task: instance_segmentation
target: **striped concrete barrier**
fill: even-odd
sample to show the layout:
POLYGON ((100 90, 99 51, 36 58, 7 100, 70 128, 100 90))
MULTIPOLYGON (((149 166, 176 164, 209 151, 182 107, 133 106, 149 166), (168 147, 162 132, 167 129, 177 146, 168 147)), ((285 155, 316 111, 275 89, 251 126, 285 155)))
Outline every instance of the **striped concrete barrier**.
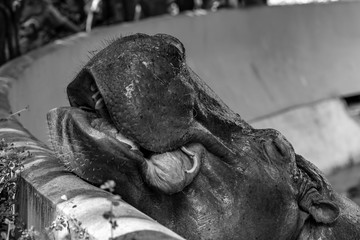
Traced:
POLYGON ((17 209, 19 213, 20 220, 25 223, 28 228, 33 227, 43 235, 50 235, 57 239, 68 239, 68 235, 79 237, 70 239, 84 239, 79 235, 84 234, 91 239, 109 239, 110 237, 118 239, 127 239, 178 240, 183 238, 158 223, 149 217, 110 193, 86 183, 64 168, 55 155, 46 145, 31 135, 11 113, 11 108, 7 98, 12 82, 21 80, 1 77, 0 82, 0 139, 4 139, 6 143, 11 143, 17 148, 22 148, 32 154, 24 162, 24 170, 21 175, 19 182, 18 204, 17 209), (63 223, 67 226, 61 230, 52 230, 48 227, 55 223, 57 227, 63 223), (118 226, 112 229, 110 221, 116 221, 118 226), (105 217, 111 211, 114 216, 110 219, 105 217))

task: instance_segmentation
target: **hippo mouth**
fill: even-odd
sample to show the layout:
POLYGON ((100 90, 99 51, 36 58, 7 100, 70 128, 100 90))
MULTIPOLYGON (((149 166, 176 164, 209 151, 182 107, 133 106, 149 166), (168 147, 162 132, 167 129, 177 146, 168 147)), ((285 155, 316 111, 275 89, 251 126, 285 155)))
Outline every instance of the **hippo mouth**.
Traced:
MULTIPOLYGON (((103 163, 98 164, 99 151, 104 151, 101 156, 108 159, 119 173, 126 171, 126 167, 122 169, 125 160, 127 165, 135 166, 141 169, 143 179, 153 188, 167 194, 172 194, 180 191, 190 184, 199 171, 203 154, 204 148, 200 143, 188 142, 174 149, 170 148, 162 152, 157 152, 144 147, 135 140, 128 137, 117 128, 112 119, 111 115, 108 111, 103 97, 94 81, 85 84, 85 87, 81 89, 75 98, 75 104, 71 107, 64 107, 51 110, 48 114, 48 122, 58 124, 49 124, 50 136, 53 145, 60 157, 71 170, 75 172, 81 169, 80 176, 86 176, 88 172, 100 171, 104 168, 103 163), (86 170, 78 165, 85 165, 84 162, 92 162, 92 171, 86 170), (67 161, 75 156, 76 161, 67 161), (63 157, 69 155, 76 155, 71 157, 63 157), (63 148, 68 145, 68 149, 63 148), (120 154, 122 157, 118 158, 120 154)), ((96 179, 92 176, 85 179, 86 180, 100 184, 107 179, 99 174, 96 179)))
POLYGON ((94 81, 90 84, 90 88, 84 88, 92 92, 85 91, 76 99, 80 102, 85 102, 85 105, 78 107, 89 114, 94 114, 95 118, 91 118, 90 126, 95 130, 104 133, 109 138, 115 139, 117 142, 119 147, 125 150, 132 152, 129 156, 134 156, 134 154, 139 155, 132 160, 136 161, 143 160, 152 162, 154 159, 171 158, 178 159, 185 164, 181 167, 186 167, 189 161, 193 163, 191 169, 184 169, 185 173, 193 173, 198 170, 199 163, 199 159, 196 154, 188 149, 185 145, 171 151, 159 152, 152 151, 151 149, 147 149, 125 135, 117 128, 112 119, 111 115, 108 111, 101 93, 94 81), (91 97, 92 101, 87 103, 91 97), (81 97, 85 95, 84 99, 81 97))
POLYGON ((74 105, 85 112, 86 118, 91 119, 90 126, 94 130, 104 133, 109 138, 114 139, 118 142, 118 146, 131 152, 139 156, 134 161, 144 158, 146 161, 158 157, 163 153, 176 154, 180 154, 182 158, 186 158, 193 161, 193 165, 190 170, 185 170, 186 173, 193 173, 199 164, 199 159, 189 150, 184 145, 176 149, 168 148, 168 151, 158 152, 142 146, 134 140, 122 133, 122 131, 113 121, 111 115, 107 109, 104 99, 97 86, 95 81, 90 81, 85 88, 81 88, 82 92, 74 97, 76 99, 74 105), (89 115, 93 115, 95 117, 89 117, 89 115), (77 104, 79 101, 81 105, 77 104))

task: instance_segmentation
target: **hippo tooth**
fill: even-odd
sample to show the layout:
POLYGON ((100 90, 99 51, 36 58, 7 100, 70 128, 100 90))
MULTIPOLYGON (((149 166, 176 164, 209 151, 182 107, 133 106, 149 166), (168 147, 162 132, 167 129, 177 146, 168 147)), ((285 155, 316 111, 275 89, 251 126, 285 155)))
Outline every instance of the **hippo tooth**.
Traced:
POLYGON ((101 98, 98 100, 97 101, 95 105, 95 109, 98 110, 104 107, 104 102, 103 98, 101 98))
POLYGON ((196 156, 194 152, 190 151, 186 148, 183 146, 182 145, 181 149, 184 153, 188 155, 193 161, 193 167, 191 169, 187 170, 184 171, 187 173, 193 173, 197 168, 199 164, 199 160, 196 156))
POLYGON ((91 84, 90 89, 90 90, 94 92, 96 89, 97 91, 97 88, 95 84, 91 84))
POLYGON ((92 99, 97 100, 97 99, 100 94, 100 92, 98 91, 92 95, 92 99))
POLYGON ((139 148, 136 143, 131 140, 127 138, 119 132, 115 134, 115 138, 119 141, 130 146, 131 148, 131 150, 139 150, 139 148))
POLYGON ((91 108, 86 106, 80 106, 79 108, 81 109, 90 111, 94 109, 91 108))

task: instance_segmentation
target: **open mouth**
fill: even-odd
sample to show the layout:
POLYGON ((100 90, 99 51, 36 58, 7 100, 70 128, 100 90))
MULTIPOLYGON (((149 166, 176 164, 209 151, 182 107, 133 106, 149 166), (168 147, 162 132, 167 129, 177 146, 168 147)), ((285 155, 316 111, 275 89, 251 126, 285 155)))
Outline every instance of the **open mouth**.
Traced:
POLYGON ((117 140, 121 144, 126 146, 128 150, 133 152, 143 157, 145 161, 149 162, 150 165, 157 161, 171 161, 172 158, 182 163, 181 166, 185 173, 190 174, 194 173, 199 170, 200 161, 198 155, 191 151, 186 146, 182 146, 178 149, 173 151, 158 153, 144 148, 138 144, 134 141, 128 138, 119 131, 112 122, 110 115, 107 110, 105 104, 104 99, 101 94, 94 81, 90 86, 93 109, 88 107, 91 103, 84 107, 80 105, 80 109, 87 111, 94 112, 99 117, 92 120, 91 126, 95 129, 117 140), (192 167, 189 169, 185 169, 190 162, 192 162, 192 167))
MULTIPOLYGON (((62 152, 60 157, 69 165, 71 170, 78 169, 86 162, 92 162, 94 171, 99 170, 104 168, 104 164, 99 165, 97 162, 104 162, 102 160, 96 152, 105 151, 109 154, 116 149, 111 156, 106 156, 105 158, 114 160, 111 165, 122 165, 123 158, 140 168, 143 178, 151 187, 167 194, 172 194, 183 190, 193 179, 199 172, 205 149, 201 144, 189 142, 175 149, 162 152, 156 152, 149 149, 145 148, 135 140, 129 138, 118 129, 113 122, 111 115, 108 111, 103 97, 95 82, 90 78, 82 78, 82 88, 78 89, 76 95, 68 95, 75 96, 71 99, 72 107, 61 108, 50 111, 48 115, 49 122, 57 122, 56 127, 49 125, 51 138, 58 138, 52 141, 53 145, 58 145, 60 141, 63 143, 59 145, 67 145, 70 147, 66 150, 62 147, 57 147, 57 152, 62 152), (70 162, 62 156, 74 154, 77 162, 70 162), (63 144, 71 139, 78 139, 75 144, 71 142, 63 144), (123 156, 117 162, 116 158, 119 153, 123 156)), ((82 176, 86 171, 82 171, 82 176)), ((85 179, 91 181, 95 179, 85 179)), ((120 172, 125 169, 119 169, 120 172)))
MULTIPOLYGON (((131 151, 143 157, 147 161, 166 152, 154 152, 149 149, 144 148, 133 140, 132 140, 121 133, 121 130, 117 129, 115 125, 112 120, 111 115, 108 111, 103 97, 95 82, 90 80, 88 87, 84 87, 82 94, 77 95, 76 100, 78 102, 83 103, 83 105, 74 104, 75 106, 85 111, 87 111, 97 115, 98 117, 92 120, 90 124, 95 129, 115 139, 120 143, 125 146, 131 151)), ((193 162, 193 166, 189 170, 185 170, 186 173, 193 173, 199 164, 198 158, 196 158, 194 153, 189 150, 184 146, 182 146, 175 151, 168 152, 169 154, 181 151, 180 152, 184 154, 193 162)))

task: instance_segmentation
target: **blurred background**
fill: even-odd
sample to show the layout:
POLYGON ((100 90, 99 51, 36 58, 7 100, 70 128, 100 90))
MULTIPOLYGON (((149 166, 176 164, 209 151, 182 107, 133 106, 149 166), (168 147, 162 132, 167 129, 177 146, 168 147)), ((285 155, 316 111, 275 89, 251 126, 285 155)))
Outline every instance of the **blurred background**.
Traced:
POLYGON ((183 42, 187 51, 188 63, 199 75, 232 109, 257 128, 275 128, 284 134, 294 146, 295 150, 312 162, 325 172, 336 190, 348 196, 360 205, 360 69, 358 65, 360 58, 360 2, 313 0, 0 0, 0 77, 16 79, 11 89, 10 100, 14 112, 25 108, 19 119, 27 129, 43 142, 47 143, 46 114, 52 108, 68 105, 65 88, 90 57, 114 38, 139 32, 153 34, 161 32, 173 35, 183 42))
POLYGON ((126 22, 138 21, 144 19, 165 14, 175 16, 180 14, 199 15, 206 14, 206 11, 216 11, 223 8, 229 8, 246 7, 258 5, 267 5, 266 0, 172 0, 3 0, 0 4, 2 10, 1 14, 3 38, 8 40, 2 40, 2 55, 0 63, 4 63, 7 60, 41 46, 55 40, 78 32, 85 31, 89 32, 95 27, 126 22))
POLYGON ((226 8, 246 8, 260 6, 274 6, 313 3, 315 2, 322 3, 330 2, 335 0, 2 0, 0 4, 1 14, 1 46, 0 64, 4 63, 8 60, 53 41, 56 39, 63 38, 77 32, 85 31, 89 32, 92 28, 102 26, 127 22, 137 21, 156 16, 165 15, 175 16, 181 14, 186 14, 191 16, 204 15, 209 11, 214 12, 226 8))

